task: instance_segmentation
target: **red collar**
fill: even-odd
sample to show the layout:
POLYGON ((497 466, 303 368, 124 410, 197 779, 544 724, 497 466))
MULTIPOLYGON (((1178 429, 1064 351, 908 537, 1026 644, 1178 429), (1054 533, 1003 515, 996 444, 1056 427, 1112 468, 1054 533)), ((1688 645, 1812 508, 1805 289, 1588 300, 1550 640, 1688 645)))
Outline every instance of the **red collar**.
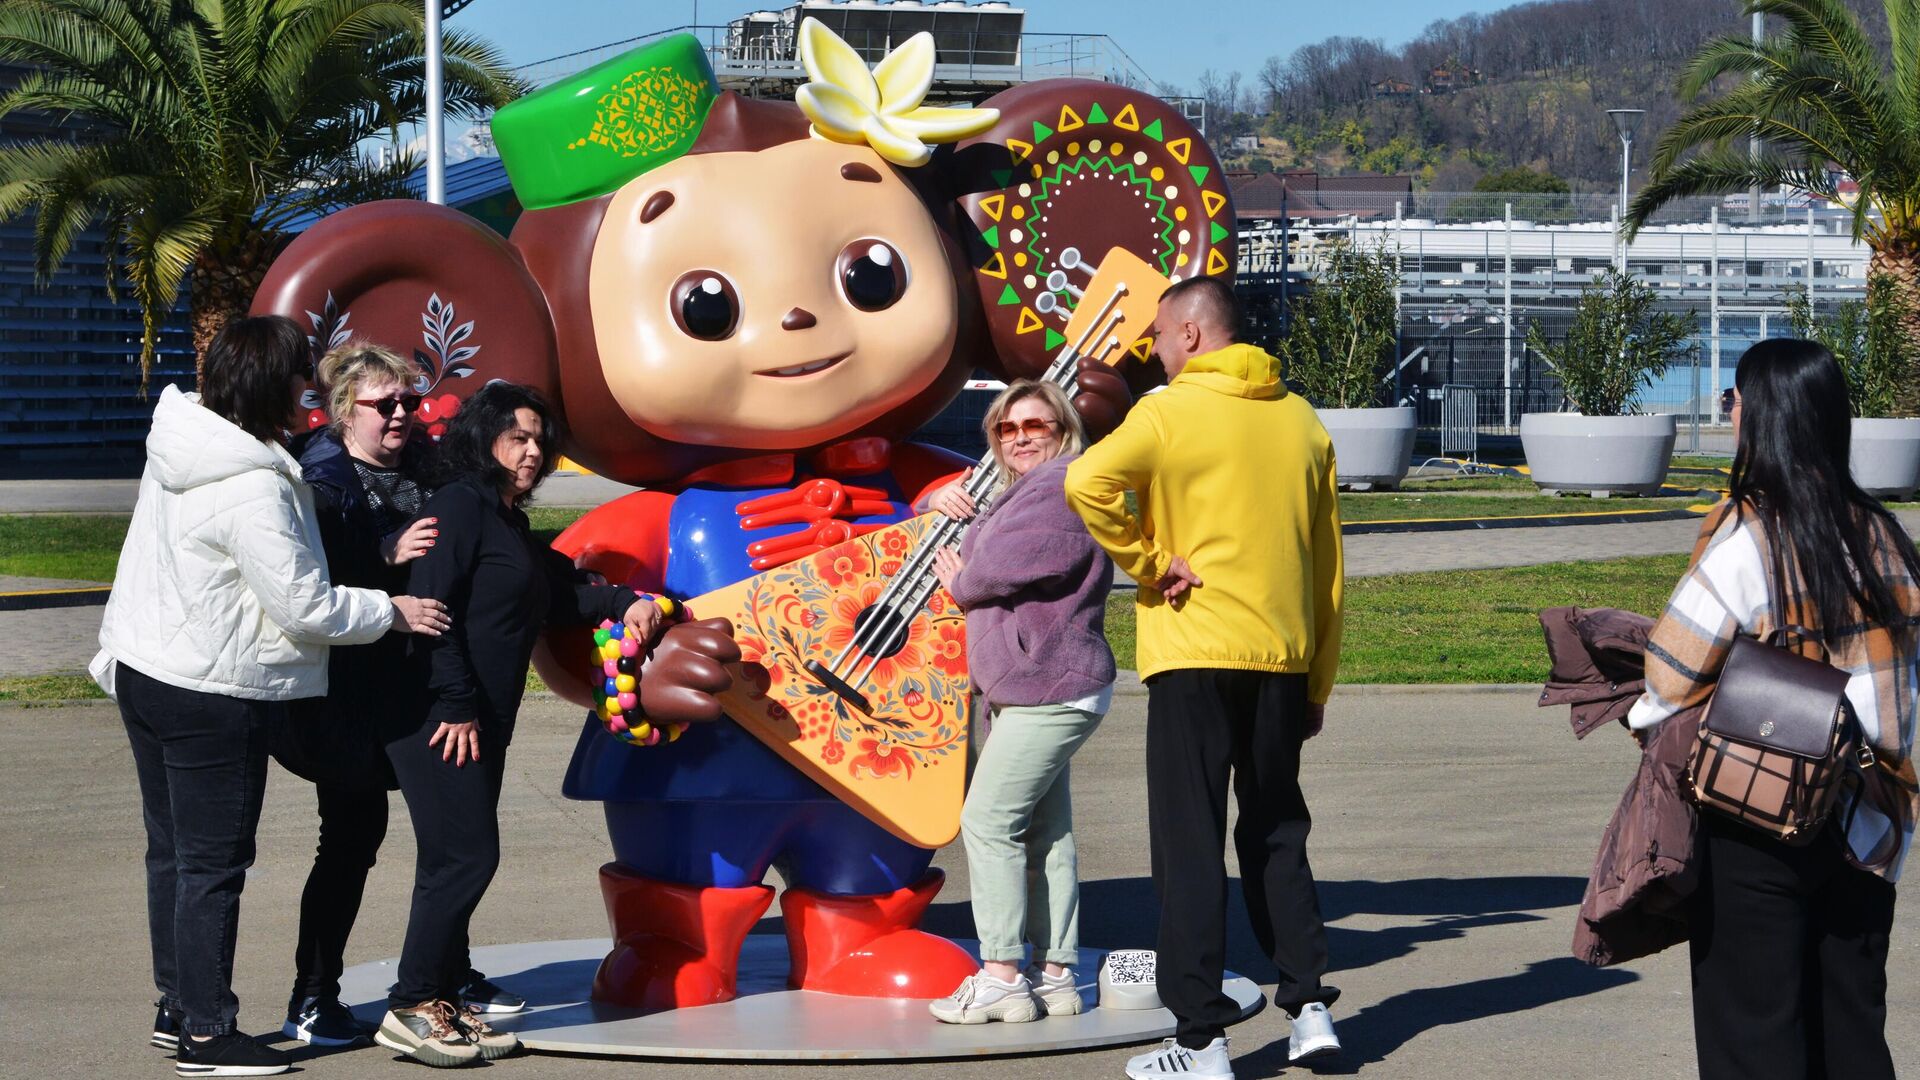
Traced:
MULTIPOLYGON (((764 487, 793 482, 800 472, 801 460, 795 453, 776 453, 732 460, 697 470, 683 479, 682 486, 701 485, 738 488, 764 487)), ((831 444, 814 452, 804 463, 808 475, 818 477, 859 477, 881 472, 890 464, 892 443, 881 437, 864 437, 831 444)))

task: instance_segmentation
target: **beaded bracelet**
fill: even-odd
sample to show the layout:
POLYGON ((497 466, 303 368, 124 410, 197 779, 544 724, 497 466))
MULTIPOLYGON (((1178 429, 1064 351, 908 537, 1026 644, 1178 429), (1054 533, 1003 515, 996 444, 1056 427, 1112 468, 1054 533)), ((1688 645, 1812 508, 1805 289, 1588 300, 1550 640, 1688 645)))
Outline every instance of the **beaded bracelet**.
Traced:
MULTIPOLYGON (((635 746, 654 746, 663 741, 672 742, 681 737, 687 725, 683 723, 656 724, 646 720, 640 711, 637 680, 643 642, 628 634, 624 623, 604 619, 593 635, 593 662, 599 670, 600 680, 594 687, 595 712, 608 732, 625 743, 635 746)), ((636 591, 637 598, 655 603, 667 618, 673 618, 680 610, 671 598, 636 591)))

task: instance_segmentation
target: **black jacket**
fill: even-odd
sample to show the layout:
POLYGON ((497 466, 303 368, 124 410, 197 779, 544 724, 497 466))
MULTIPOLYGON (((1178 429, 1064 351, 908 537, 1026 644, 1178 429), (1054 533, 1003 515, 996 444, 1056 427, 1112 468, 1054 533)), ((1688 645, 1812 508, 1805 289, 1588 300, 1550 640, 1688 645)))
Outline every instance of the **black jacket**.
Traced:
POLYGON ((620 619, 636 595, 623 587, 595 584, 567 558, 533 537, 525 513, 505 505, 497 494, 476 480, 462 480, 438 491, 428 502, 424 516, 438 518, 439 543, 410 567, 409 594, 440 599, 448 605, 453 625, 442 637, 416 639, 415 650, 425 659, 426 724, 479 722, 482 730, 508 736, 519 706, 534 646, 544 625, 596 624, 603 619, 620 619))
MULTIPOLYGON (((396 785, 382 744, 384 732, 396 719, 412 712, 419 697, 418 680, 407 665, 407 636, 395 632, 369 644, 329 649, 327 698, 293 702, 283 723, 273 727, 269 743, 276 759, 290 771, 309 780, 341 786, 393 789, 396 785)), ((387 565, 381 554, 382 532, 370 509, 360 478, 337 433, 321 428, 295 443, 303 479, 312 489, 321 538, 334 584, 380 589, 392 595, 404 594, 408 570, 387 565)), ((424 466, 425 448, 412 447, 403 455, 401 469, 418 478, 424 466)))

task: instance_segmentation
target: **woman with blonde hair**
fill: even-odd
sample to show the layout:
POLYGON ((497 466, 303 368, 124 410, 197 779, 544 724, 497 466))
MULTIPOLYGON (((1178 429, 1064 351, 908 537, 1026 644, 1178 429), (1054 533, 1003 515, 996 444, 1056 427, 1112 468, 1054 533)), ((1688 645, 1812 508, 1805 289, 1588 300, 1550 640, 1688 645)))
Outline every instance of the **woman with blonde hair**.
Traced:
MULTIPOLYGON (((1087 441, 1079 418, 1064 392, 1050 384, 1022 379, 994 400, 983 423, 1003 490, 967 532, 958 552, 945 548, 936 558, 936 573, 966 614, 970 669, 975 688, 992 710, 990 738, 983 740, 961 818, 984 970, 967 977, 951 996, 931 1004, 932 1016, 946 1023, 1021 1022, 1081 1012, 1082 1003, 1071 966, 1077 958, 1077 868, 1068 777, 1069 760, 1099 725, 1110 704, 1116 664, 1104 635, 1104 611, 1114 566, 1064 500, 1064 473, 1087 441), (1028 942, 1035 948, 1030 968, 1020 968, 1028 942), (1029 884, 1029 865, 1040 870, 1029 884)), ((960 521, 976 517, 976 504, 965 492, 963 479, 930 495, 928 506, 960 521)))
MULTIPOLYGON (((318 848, 301 900, 295 955, 296 975, 282 1031, 288 1037, 320 1047, 363 1045, 372 1038, 338 999, 345 948, 388 822, 388 791, 396 786, 383 747, 381 727, 402 710, 409 689, 404 639, 391 637, 330 653, 328 695, 298 702, 272 731, 273 755, 290 771, 315 783, 320 823, 318 848)), ((348 585, 405 593, 407 564, 434 546, 437 522, 419 516, 429 492, 421 477, 428 448, 414 437, 419 396, 411 389, 416 370, 396 352, 368 342, 352 341, 331 350, 318 365, 317 378, 330 424, 306 436, 299 453, 302 474, 313 490, 322 543, 336 581, 348 585)))

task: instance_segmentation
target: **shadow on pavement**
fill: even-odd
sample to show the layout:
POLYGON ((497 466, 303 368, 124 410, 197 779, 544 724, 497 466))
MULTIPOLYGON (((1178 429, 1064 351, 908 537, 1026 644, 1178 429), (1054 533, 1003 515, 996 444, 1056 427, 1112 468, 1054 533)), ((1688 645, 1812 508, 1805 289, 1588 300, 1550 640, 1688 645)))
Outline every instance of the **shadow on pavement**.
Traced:
MULTIPOLYGON (((1424 943, 1457 939, 1476 928, 1535 921, 1546 917, 1533 912, 1578 905, 1586 880, 1569 876, 1512 876, 1475 878, 1431 878, 1390 881, 1319 881, 1323 915, 1330 925, 1351 915, 1424 916, 1425 921, 1369 931, 1328 926, 1329 952, 1335 972, 1362 968, 1408 955, 1424 943)), ((1156 936, 1157 903, 1148 877, 1086 881, 1081 884, 1080 934, 1083 945, 1095 948, 1151 948, 1156 936)), ((1254 940, 1236 879, 1229 881, 1227 967, 1262 982, 1273 982, 1275 971, 1254 940)), ((949 898, 930 907, 920 926, 948 937, 975 937, 970 904, 959 898, 949 898)))
MULTIPOLYGON (((1396 995, 1352 1015, 1337 1017, 1337 1027, 1344 1046, 1340 1058, 1307 1068, 1319 1075, 1345 1075, 1360 1072, 1365 1065, 1380 1062, 1417 1036, 1432 1029, 1531 1009, 1635 982, 1640 976, 1618 969, 1596 969, 1568 956, 1532 963, 1521 973, 1448 986, 1416 989, 1396 995)), ((1248 1080, 1278 1076, 1288 1070, 1285 1041, 1277 1041, 1234 1061, 1236 1075, 1248 1080)))
MULTIPOLYGON (((1333 983, 1340 973, 1400 958, 1431 942, 1458 939, 1478 928, 1544 920, 1546 912, 1578 905, 1586 880, 1571 876, 1510 876, 1473 878, 1431 878, 1390 881, 1319 881, 1324 918, 1331 924, 1355 915, 1406 917, 1416 922, 1367 930, 1328 926, 1333 983)), ((1422 1033, 1435 1028, 1531 1009, 1635 981, 1639 976, 1617 969, 1595 969, 1566 956, 1531 963, 1524 972, 1451 986, 1409 990, 1337 1021, 1346 1052, 1312 1071, 1332 1075, 1352 1073, 1389 1055, 1422 1033)), ((1152 947, 1158 910, 1150 879, 1137 877, 1082 882, 1080 922, 1082 942, 1091 948, 1152 947)), ((1276 978, 1273 967, 1254 941, 1236 880, 1230 880, 1227 967, 1266 984, 1276 978)), ((970 905, 959 899, 931 907, 921 926, 948 936, 973 937, 970 905)), ((1283 1039, 1235 1060, 1236 1073, 1243 1078, 1272 1077, 1288 1068, 1283 1039)))

